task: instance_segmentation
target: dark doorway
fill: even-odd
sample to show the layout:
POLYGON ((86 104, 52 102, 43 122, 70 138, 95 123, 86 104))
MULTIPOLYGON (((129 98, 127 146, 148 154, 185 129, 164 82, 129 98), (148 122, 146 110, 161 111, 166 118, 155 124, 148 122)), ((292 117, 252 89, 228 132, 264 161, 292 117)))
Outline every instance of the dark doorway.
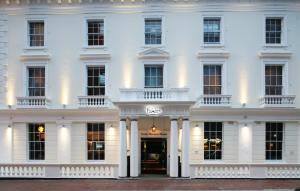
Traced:
POLYGON ((141 170, 142 174, 166 174, 167 172, 167 139, 163 138, 142 138, 141 143, 141 170))

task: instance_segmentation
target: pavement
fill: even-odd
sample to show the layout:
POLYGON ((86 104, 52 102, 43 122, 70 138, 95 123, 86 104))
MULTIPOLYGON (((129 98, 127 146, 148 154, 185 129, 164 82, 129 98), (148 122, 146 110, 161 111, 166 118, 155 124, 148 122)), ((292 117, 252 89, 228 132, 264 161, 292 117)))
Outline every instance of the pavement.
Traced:
POLYGON ((300 190, 300 180, 284 179, 253 180, 251 179, 195 179, 189 180, 177 179, 141 178, 132 180, 125 179, 121 180, 93 179, 0 179, 0 191, 91 191, 114 190, 276 190, 280 191, 293 190, 300 190))

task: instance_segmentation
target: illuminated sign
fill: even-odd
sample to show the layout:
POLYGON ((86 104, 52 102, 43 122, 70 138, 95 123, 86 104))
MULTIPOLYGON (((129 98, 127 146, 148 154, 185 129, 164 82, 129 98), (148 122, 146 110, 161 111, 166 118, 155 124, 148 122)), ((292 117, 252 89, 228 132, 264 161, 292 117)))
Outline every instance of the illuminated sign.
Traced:
POLYGON ((146 106, 146 107, 145 111, 147 115, 159 115, 163 113, 162 109, 160 107, 156 106, 146 106))

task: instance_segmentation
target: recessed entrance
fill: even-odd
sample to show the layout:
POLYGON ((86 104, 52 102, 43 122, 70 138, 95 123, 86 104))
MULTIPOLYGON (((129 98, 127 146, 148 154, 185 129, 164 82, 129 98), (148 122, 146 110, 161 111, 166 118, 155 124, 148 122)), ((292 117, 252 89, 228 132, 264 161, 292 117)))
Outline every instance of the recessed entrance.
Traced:
POLYGON ((167 172, 167 139, 165 138, 142 138, 141 141, 141 170, 142 174, 166 174, 167 172))

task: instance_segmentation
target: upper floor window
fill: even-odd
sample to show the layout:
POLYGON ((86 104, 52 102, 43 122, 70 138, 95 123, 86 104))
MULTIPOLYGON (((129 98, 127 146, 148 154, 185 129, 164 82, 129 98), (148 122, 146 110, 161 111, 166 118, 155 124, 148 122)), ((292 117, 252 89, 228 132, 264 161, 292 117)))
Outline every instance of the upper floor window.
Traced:
POLYGON ((87 69, 87 75, 88 73, 87 80, 87 94, 88 96, 92 96, 105 95, 105 67, 103 66, 88 66, 87 69))
POLYGON ((204 94, 207 95, 212 94, 210 95, 215 95, 222 94, 222 66, 220 65, 212 65, 208 64, 210 65, 204 65, 203 67, 204 75, 203 83, 204 81, 204 94))
POLYGON ((145 45, 158 45, 162 44, 162 19, 160 18, 148 18, 146 19, 145 20, 145 45))
POLYGON ((104 160, 105 156, 105 124, 103 123, 88 123, 87 126, 87 144, 88 152, 87 154, 88 160, 104 160))
POLYGON ((265 154, 266 160, 280 160, 282 159, 282 155, 283 137, 283 123, 273 122, 267 122, 266 125, 266 143, 265 147, 266 149, 265 154))
POLYGON ((204 22, 203 20, 204 26, 204 31, 203 40, 204 44, 220 44, 221 42, 221 18, 217 17, 213 18, 204 18, 204 22))
POLYGON ((104 44, 104 20, 89 20, 88 22, 87 20, 88 30, 88 46, 103 46, 104 44))
POLYGON ((145 88, 163 88, 163 66, 161 65, 154 65, 149 66, 145 66, 145 88))
POLYGON ((266 18, 265 23, 265 32, 266 32, 265 36, 265 40, 266 44, 281 44, 282 42, 282 38, 283 28, 282 26, 283 22, 283 18, 269 17, 271 18, 266 18))
POLYGON ((204 125, 204 159, 207 160, 218 160, 222 159, 222 126, 223 126, 222 122, 205 122, 204 125))
POLYGON ((282 95, 283 91, 283 66, 281 65, 266 65, 265 68, 265 94, 268 95, 282 95))
POLYGON ((35 124, 28 124, 28 141, 29 147, 28 152, 29 150, 29 160, 44 160, 45 158, 45 124, 37 124, 33 123, 35 124))
POLYGON ((45 67, 29 67, 28 70, 28 96, 45 96, 45 67))
POLYGON ((29 31, 28 36, 29 34, 29 46, 32 47, 43 47, 44 45, 44 21, 29 21, 28 23, 29 31))

